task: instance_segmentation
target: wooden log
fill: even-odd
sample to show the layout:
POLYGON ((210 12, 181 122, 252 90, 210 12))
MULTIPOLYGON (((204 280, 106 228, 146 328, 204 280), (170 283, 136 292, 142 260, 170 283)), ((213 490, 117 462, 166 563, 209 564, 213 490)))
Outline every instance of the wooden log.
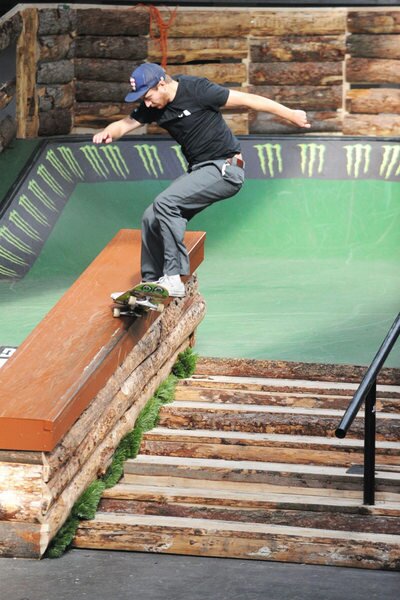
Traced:
POLYGON ((201 77, 205 77, 212 81, 221 85, 232 86, 241 85, 247 81, 247 72, 246 65, 241 63, 234 64, 224 63, 219 64, 212 63, 208 64, 184 65, 169 65, 167 71, 171 75, 176 75, 180 74, 187 75, 191 75, 201 77))
POLYGON ((132 110, 132 105, 124 102, 120 103, 107 103, 97 102, 93 103, 81 102, 75 103, 74 118, 74 125, 81 127, 85 126, 90 127, 103 127, 110 123, 128 116, 132 110))
POLYGON ((75 44, 77 58, 102 58, 124 60, 145 60, 148 54, 147 46, 151 42, 144 37, 132 36, 93 36, 85 35, 87 36, 77 37, 75 44))
POLYGON ((10 18, 0 23, 0 52, 16 42, 18 37, 22 30, 22 18, 19 12, 10 18))
POLYGON ((344 116, 343 127, 343 134, 348 135, 381 136, 400 136, 400 115, 386 114, 375 115, 359 114, 349 114, 344 116))
POLYGON ((42 555, 41 540, 41 534, 43 526, 38 524, 29 523, 7 522, 0 521, 0 557, 38 558, 42 555))
POLYGON ((342 68, 341 63, 337 62, 307 63, 301 62, 284 62, 280 63, 251 63, 249 67, 249 83, 256 85, 314 85, 321 86, 341 84, 343 79, 342 68))
POLYGON ((349 83, 400 83, 400 60, 386 59, 350 58, 346 62, 346 78, 349 83))
POLYGON ((27 8, 22 11, 23 28, 17 44, 16 65, 16 100, 17 137, 22 138, 36 137, 38 132, 39 123, 38 114, 38 104, 36 88, 37 43, 38 17, 38 12, 36 8, 27 8))
MULTIPOLYGON (((244 38, 219 38, 168 38, 168 62, 173 64, 184 63, 195 61, 221 60, 228 59, 233 62, 242 59, 247 58, 248 52, 248 41, 244 38)), ((149 43, 148 56, 148 60, 154 62, 160 62, 162 55, 158 40, 150 38, 149 43)))
MULTIPOLYGON (((98 102, 114 102, 121 103, 129 91, 129 83, 106 82, 94 81, 76 81, 76 94, 75 98, 77 102, 83 102, 87 103, 98 102)), ((134 105, 128 105, 132 107, 134 105)))
MULTIPOLYGON (((211 11, 203 10, 186 10, 180 7, 176 13, 176 17, 168 31, 168 38, 219 38, 217 37, 237 39, 246 36, 250 33, 252 16, 249 9, 230 10, 226 8, 222 9, 215 9, 211 11)), ((165 10, 160 10, 161 17, 165 23, 170 19, 170 12, 165 10)), ((154 23, 154 33, 159 36, 159 31, 156 23, 154 23)))
POLYGON ((75 88, 74 83, 71 82, 64 85, 44 86, 38 86, 37 88, 39 103, 39 110, 43 112, 57 108, 71 108, 74 102, 75 88))
POLYGON ((130 36, 148 35, 149 31, 149 11, 145 9, 135 8, 122 9, 86 8, 79 8, 77 11, 77 35, 119 36, 123 35, 130 36))
POLYGON ((89 81, 91 80, 105 82, 125 82, 127 89, 130 87, 129 82, 130 75, 132 71, 139 63, 133 63, 131 61, 95 58, 77 58, 75 61, 75 74, 77 79, 83 81, 89 81))
POLYGON ((13 80, 2 83, 0 83, 0 111, 6 107, 10 103, 14 97, 16 92, 16 82, 15 77, 13 80))
POLYGON ((38 40, 39 46, 39 55, 38 57, 40 61, 58 61, 62 59, 70 59, 74 58, 75 52, 75 42, 70 34, 62 34, 64 35, 39 36, 38 40))
POLYGON ((60 61, 38 63, 37 82, 39 84, 65 84, 71 82, 74 77, 74 61, 65 59, 60 61))
POLYGON ((15 120, 8 114, 4 119, 0 121, 0 153, 7 147, 8 147, 11 142, 16 136, 17 128, 15 120))
POLYGON ((74 31, 76 28, 76 10, 71 9, 71 7, 67 5, 59 5, 59 8, 43 8, 39 10, 39 27, 38 32, 40 36, 51 35, 59 35, 68 33, 74 31))
POLYGON ((262 37, 268 35, 280 36, 297 35, 323 35, 344 34, 346 27, 346 10, 331 8, 328 10, 309 10, 300 8, 296 10, 260 10, 251 12, 251 24, 250 35, 257 37, 262 37))
MULTIPOLYGON (((255 113, 250 110, 249 117, 249 132, 258 134, 261 133, 296 133, 300 132, 304 133, 304 131, 292 124, 267 113, 255 113)), ((311 124, 311 129, 306 131, 309 133, 322 132, 338 132, 342 130, 342 119, 341 115, 333 111, 307 111, 309 121, 311 124)))
POLYGON ((251 93, 257 94, 274 100, 291 108, 310 110, 325 110, 341 108, 342 104, 342 85, 322 86, 304 86, 300 85, 296 86, 283 85, 281 86, 250 86, 248 90, 251 93))
POLYGON ((264 62, 272 62, 281 61, 290 62, 294 61, 321 62, 342 61, 346 50, 344 35, 330 36, 294 36, 271 36, 261 39, 256 39, 250 40, 250 61, 255 63, 264 62))
POLYGON ((365 10, 357 11, 348 11, 347 26, 349 31, 353 33, 371 33, 376 34, 393 33, 400 33, 400 11, 390 10, 371 11, 365 10))
POLYGON ((347 39, 347 52, 353 57, 381 58, 384 59, 400 59, 400 35, 372 35, 360 34, 362 35, 352 34, 347 39))
POLYGON ((385 113, 400 113, 400 90, 391 88, 373 88, 369 89, 352 89, 347 92, 346 101, 346 109, 351 113, 368 113, 372 114, 385 113))
POLYGON ((38 134, 41 136, 47 136, 69 134, 72 127, 72 113, 70 109, 53 109, 48 111, 39 113, 39 125, 38 134))

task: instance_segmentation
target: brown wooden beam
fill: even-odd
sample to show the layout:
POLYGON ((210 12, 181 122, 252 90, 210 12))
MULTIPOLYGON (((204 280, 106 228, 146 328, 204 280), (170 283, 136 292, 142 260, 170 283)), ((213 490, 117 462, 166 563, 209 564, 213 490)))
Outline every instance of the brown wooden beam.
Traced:
POLYGON ((36 89, 36 68, 38 53, 37 35, 38 27, 38 12, 36 8, 26 8, 21 12, 23 24, 22 32, 18 39, 16 61, 16 83, 17 105, 16 113, 17 119, 17 138, 26 138, 37 137, 39 125, 38 114, 38 101, 36 89))

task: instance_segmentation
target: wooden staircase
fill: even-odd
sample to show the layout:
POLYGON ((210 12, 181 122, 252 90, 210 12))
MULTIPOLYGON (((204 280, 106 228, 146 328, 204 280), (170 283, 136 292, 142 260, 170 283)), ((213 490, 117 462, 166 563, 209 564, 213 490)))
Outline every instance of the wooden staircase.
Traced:
POLYGON ((378 387, 377 423, 377 489, 375 506, 362 505, 363 420, 362 415, 355 420, 348 438, 341 440, 334 437, 334 431, 356 387, 355 383, 201 374, 178 384, 175 401, 161 410, 159 426, 145 435, 137 458, 126 462, 124 477, 118 485, 104 493, 95 519, 81 522, 74 543, 75 547, 112 549, 254 559, 371 568, 400 569, 400 386, 386 385, 378 387))

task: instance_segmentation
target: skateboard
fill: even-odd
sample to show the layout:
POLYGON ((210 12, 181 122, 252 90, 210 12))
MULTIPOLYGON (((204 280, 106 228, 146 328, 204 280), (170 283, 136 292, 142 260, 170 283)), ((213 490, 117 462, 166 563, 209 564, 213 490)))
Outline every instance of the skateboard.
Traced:
POLYGON ((142 316, 150 310, 162 312, 164 308, 163 302, 169 297, 169 293, 165 288, 158 284, 145 282, 139 284, 133 288, 119 295, 112 294, 112 298, 115 304, 112 309, 113 315, 115 317, 125 316, 138 317, 142 316))

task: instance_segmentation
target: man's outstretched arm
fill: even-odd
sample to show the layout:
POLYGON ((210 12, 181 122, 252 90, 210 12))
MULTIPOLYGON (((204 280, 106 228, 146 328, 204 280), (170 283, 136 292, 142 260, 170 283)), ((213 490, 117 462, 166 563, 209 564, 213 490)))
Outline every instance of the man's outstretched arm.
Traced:
POLYGON ((93 142, 97 144, 104 143, 110 143, 117 140, 124 135, 142 126, 143 124, 129 117, 126 117, 122 119, 114 122, 109 125, 103 130, 97 133, 93 137, 93 142))
POLYGON ((227 108, 232 108, 245 107, 260 112, 268 112, 284 119, 299 127, 309 128, 312 126, 308 123, 306 113, 302 110, 294 110, 272 100, 256 94, 247 93, 234 90, 230 90, 229 96, 225 106, 227 108))

